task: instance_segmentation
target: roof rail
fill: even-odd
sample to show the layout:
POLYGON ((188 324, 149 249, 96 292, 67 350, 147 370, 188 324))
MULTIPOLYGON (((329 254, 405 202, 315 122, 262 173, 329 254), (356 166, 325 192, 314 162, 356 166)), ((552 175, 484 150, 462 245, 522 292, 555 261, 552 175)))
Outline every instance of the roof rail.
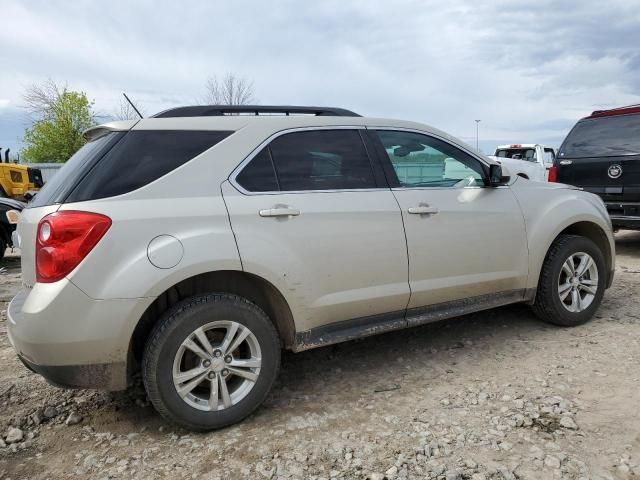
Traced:
POLYGON ((592 112, 588 118, 603 117, 619 115, 631 114, 636 113, 640 113, 640 104, 631 105, 620 107, 604 110, 597 110, 592 112))
POLYGON ((172 108, 161 112, 153 116, 153 118, 188 117, 211 116, 218 116, 244 114, 252 115, 277 114, 285 115, 298 114, 303 114, 321 116, 334 116, 359 117, 360 115, 346 109, 330 107, 298 106, 247 105, 203 105, 201 106, 188 106, 172 108))

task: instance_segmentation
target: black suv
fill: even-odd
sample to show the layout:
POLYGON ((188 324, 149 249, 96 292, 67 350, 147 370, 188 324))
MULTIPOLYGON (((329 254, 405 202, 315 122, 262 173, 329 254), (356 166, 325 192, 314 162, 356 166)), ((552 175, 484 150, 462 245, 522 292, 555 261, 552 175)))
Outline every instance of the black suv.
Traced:
POLYGON ((608 110, 594 111, 591 115, 578 121, 562 143, 554 167, 550 170, 549 180, 581 187, 585 190, 599 195, 605 202, 614 228, 633 229, 640 229, 640 106, 629 106, 608 110))

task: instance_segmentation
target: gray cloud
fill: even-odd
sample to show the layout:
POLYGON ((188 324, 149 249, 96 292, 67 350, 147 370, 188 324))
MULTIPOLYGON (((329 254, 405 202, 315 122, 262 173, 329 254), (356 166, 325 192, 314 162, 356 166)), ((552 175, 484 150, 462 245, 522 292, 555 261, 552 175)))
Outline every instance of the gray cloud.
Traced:
POLYGON ((86 2, 80 9, 75 2, 5 1, 0 6, 6 22, 0 32, 3 73, 0 77, 0 111, 18 107, 23 86, 50 77, 88 93, 100 111, 110 111, 118 104, 121 91, 127 91, 152 113, 177 104, 192 103, 200 96, 207 76, 232 71, 253 79, 260 103, 327 104, 348 107, 367 115, 400 117, 432 124, 470 141, 475 138, 475 118, 481 118, 482 144, 538 141, 559 143, 576 119, 596 108, 640 102, 640 13, 634 0, 564 2, 535 0, 481 2, 449 1, 351 1, 299 2, 293 1, 193 2, 86 2))

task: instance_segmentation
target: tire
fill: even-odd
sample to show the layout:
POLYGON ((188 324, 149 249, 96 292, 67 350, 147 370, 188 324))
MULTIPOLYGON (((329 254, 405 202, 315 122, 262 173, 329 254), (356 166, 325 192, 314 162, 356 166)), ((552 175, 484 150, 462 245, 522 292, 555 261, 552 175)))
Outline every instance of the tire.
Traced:
POLYGON ((607 273, 603 254, 596 244, 586 237, 571 235, 561 235, 554 242, 547 253, 540 276, 533 310, 540 319, 559 326, 574 326, 582 324, 591 319, 601 303, 607 279, 607 273), (573 272, 581 273, 582 262, 586 257, 590 257, 594 268, 588 268, 582 277, 576 277, 573 272), (563 301, 562 297, 567 291, 569 285, 569 292, 563 301), (571 273, 571 263, 575 268, 571 273), (575 297, 575 291, 579 297, 575 297))
POLYGON ((164 418, 189 430, 203 431, 221 428, 239 422, 253 412, 266 398, 278 374, 280 363, 280 340, 272 322, 258 306, 239 296, 219 293, 212 293, 189 298, 177 304, 164 314, 151 332, 143 354, 142 375, 146 391, 154 407, 164 418), (245 339, 234 345, 245 334, 245 339), (206 335, 203 343, 202 332, 206 335), (204 345, 208 340, 210 347, 204 345), (190 376, 201 371, 197 376, 190 376))
POLYGON ((1 261, 4 257, 8 246, 4 239, 2 238, 0 238, 0 259, 1 261))

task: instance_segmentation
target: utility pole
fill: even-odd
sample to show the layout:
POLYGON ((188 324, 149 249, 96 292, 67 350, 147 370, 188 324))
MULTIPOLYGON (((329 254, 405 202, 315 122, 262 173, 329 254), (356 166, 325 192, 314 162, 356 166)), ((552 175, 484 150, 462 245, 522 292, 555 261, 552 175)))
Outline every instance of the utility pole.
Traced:
POLYGON ((476 124, 476 148, 479 152, 479 134, 478 136, 479 128, 479 123, 481 122, 480 118, 475 120, 476 124))

